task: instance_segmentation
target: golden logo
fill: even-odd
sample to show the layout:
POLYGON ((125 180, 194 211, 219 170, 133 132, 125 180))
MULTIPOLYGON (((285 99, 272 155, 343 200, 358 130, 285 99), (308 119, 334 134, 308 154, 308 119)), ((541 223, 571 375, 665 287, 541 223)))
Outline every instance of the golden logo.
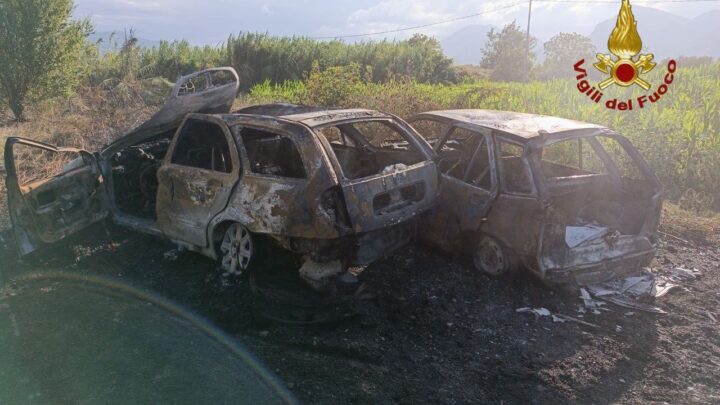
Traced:
POLYGON ((652 62, 654 55, 650 53, 641 55, 635 59, 633 58, 642 50, 642 42, 637 30, 637 22, 632 13, 629 0, 623 0, 615 26, 608 40, 608 50, 618 58, 615 60, 608 54, 597 54, 597 61, 594 65, 598 70, 611 76, 598 84, 599 89, 604 89, 614 83, 620 86, 626 87, 636 84, 646 90, 650 89, 651 84, 639 77, 655 68, 656 63, 652 62))

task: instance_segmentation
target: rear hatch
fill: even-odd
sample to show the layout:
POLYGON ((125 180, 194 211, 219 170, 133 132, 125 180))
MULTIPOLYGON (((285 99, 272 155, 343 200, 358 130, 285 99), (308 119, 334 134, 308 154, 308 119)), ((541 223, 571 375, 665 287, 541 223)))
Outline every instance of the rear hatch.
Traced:
POLYGON ((434 203, 438 190, 438 172, 430 146, 404 122, 393 117, 356 120, 348 120, 325 125, 314 130, 322 135, 322 140, 339 178, 351 227, 357 233, 373 231, 402 223, 429 209, 434 203))
POLYGON ((409 166, 394 165, 384 174, 343 182, 342 187, 347 209, 354 232, 366 232, 401 223, 408 220, 430 208, 434 202, 437 191, 438 175, 435 163, 431 161, 426 161, 409 166))
POLYGON ((540 180, 547 201, 538 257, 540 270, 550 279, 554 278, 552 272, 564 274, 579 284, 602 281, 639 268, 647 258, 652 257, 661 204, 661 191, 657 179, 627 140, 614 133, 580 138, 571 138, 545 145, 534 152, 539 154, 533 170, 540 180))

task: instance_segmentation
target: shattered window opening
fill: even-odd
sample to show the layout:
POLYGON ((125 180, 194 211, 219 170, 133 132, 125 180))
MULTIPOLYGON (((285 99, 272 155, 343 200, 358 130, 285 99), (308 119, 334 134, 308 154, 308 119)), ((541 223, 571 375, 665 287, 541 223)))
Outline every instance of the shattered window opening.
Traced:
POLYGON ((464 180, 471 184, 489 191, 492 188, 489 151, 486 138, 482 136, 480 144, 476 149, 476 153, 471 160, 464 180))
POLYGON ((573 138, 550 144, 538 150, 538 153, 541 157, 541 169, 543 176, 547 179, 589 175, 605 175, 609 173, 608 169, 596 150, 599 145, 592 143, 588 138, 573 138))
POLYGON ((240 135, 245 146, 250 164, 251 171, 257 174, 277 176, 291 178, 303 179, 307 177, 301 156, 295 144, 290 138, 285 135, 248 127, 237 126, 233 128, 233 132, 240 135))
POLYGON ((325 127, 317 131, 328 140, 341 167, 345 178, 352 180, 402 169, 407 166, 421 162, 425 158, 414 144, 410 143, 407 134, 400 128, 389 122, 376 120, 348 123, 325 127))
POLYGON ((632 157, 628 153, 620 142, 613 138, 608 136, 598 136, 597 138, 602 147, 607 153, 617 168, 621 177, 633 180, 646 180, 646 178, 632 157))
POLYGON ((468 151, 472 154, 477 147, 483 135, 477 132, 471 131, 464 128, 454 127, 451 132, 440 146, 440 151, 451 151, 455 150, 468 151))
POLYGON ((80 154, 76 152, 61 151, 57 152, 21 144, 16 144, 13 149, 13 158, 18 180, 18 184, 23 185, 37 181, 58 176, 85 165, 80 154))
POLYGON ((224 133, 218 125, 209 122, 196 120, 188 120, 180 134, 172 158, 172 163, 206 170, 210 170, 227 173, 232 172, 232 162, 228 143, 224 133))
POLYGON ((407 150, 407 141, 398 128, 386 122, 380 121, 368 121, 364 122, 358 122, 350 124, 346 124, 339 126, 344 135, 350 127, 361 136, 370 145, 376 148, 383 149, 402 149, 407 150))
POLYGON ((439 121, 423 119, 412 122, 412 126, 434 149, 447 133, 451 125, 439 122, 439 121))
POLYGON ((500 140, 498 144, 500 173, 501 173, 501 181, 506 192, 522 194, 532 194, 533 188, 529 177, 527 167, 523 157, 524 147, 502 140, 500 140))

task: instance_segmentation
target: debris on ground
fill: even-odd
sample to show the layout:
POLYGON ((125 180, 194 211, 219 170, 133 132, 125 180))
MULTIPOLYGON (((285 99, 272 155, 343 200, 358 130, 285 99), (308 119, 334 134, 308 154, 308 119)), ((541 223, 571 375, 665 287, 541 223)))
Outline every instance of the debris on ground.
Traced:
POLYGON ((518 313, 530 313, 534 315, 536 319, 542 316, 551 316, 552 321, 558 323, 564 323, 567 321, 569 321, 596 328, 600 328, 599 325, 584 321, 580 319, 558 313, 553 313, 546 308, 541 307, 537 308, 524 307, 522 308, 517 308, 516 311, 518 313))
POLYGON ((584 313, 586 309, 596 315, 600 315, 600 309, 606 309, 601 307, 606 303, 598 301, 592 299, 592 297, 585 288, 580 288, 580 297, 583 301, 584 306, 580 312, 584 313))
MULTIPOLYGON (((592 310, 595 314, 600 313, 593 310, 597 303, 592 298, 593 296, 600 299, 622 307, 648 312, 663 314, 667 312, 661 308, 644 301, 660 298, 677 289, 684 289, 683 283, 695 279, 702 274, 697 268, 689 269, 682 267, 675 267, 667 271, 645 268, 641 274, 637 274, 622 278, 617 278, 603 283, 587 286, 587 291, 583 288, 580 292, 585 308, 592 310)), ((626 312, 625 316, 629 316, 633 312, 626 312)))
POLYGON ((163 253, 164 260, 173 261, 177 260, 178 256, 178 252, 176 249, 172 249, 163 253))
POLYGON ((585 321, 577 318, 562 314, 557 313, 553 315, 553 319, 558 318, 563 320, 559 322, 568 321, 569 321, 581 324, 587 326, 595 328, 600 328, 600 326, 596 324, 585 321))
POLYGON ((516 312, 521 313, 531 313, 535 315, 536 319, 541 316, 550 316, 551 312, 546 308, 540 307, 542 308, 538 308, 522 307, 524 308, 520 308, 516 309, 516 312))
POLYGON ((689 269, 682 267, 677 267, 671 270, 671 275, 677 278, 684 279, 694 279, 700 276, 702 274, 697 268, 689 269))

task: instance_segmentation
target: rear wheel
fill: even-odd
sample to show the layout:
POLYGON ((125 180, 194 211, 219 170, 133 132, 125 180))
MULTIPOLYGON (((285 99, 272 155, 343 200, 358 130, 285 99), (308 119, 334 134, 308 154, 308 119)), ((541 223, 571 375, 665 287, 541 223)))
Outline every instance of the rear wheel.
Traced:
POLYGON ((240 275, 250 267, 254 260, 255 252, 255 246, 252 235, 245 227, 238 223, 234 223, 227 228, 220 244, 221 260, 221 266, 224 271, 230 274, 240 275))
POLYGON ((494 238, 486 235, 482 236, 477 244, 473 253, 473 263, 476 268, 490 275, 498 277, 514 272, 517 266, 513 253, 494 238))

